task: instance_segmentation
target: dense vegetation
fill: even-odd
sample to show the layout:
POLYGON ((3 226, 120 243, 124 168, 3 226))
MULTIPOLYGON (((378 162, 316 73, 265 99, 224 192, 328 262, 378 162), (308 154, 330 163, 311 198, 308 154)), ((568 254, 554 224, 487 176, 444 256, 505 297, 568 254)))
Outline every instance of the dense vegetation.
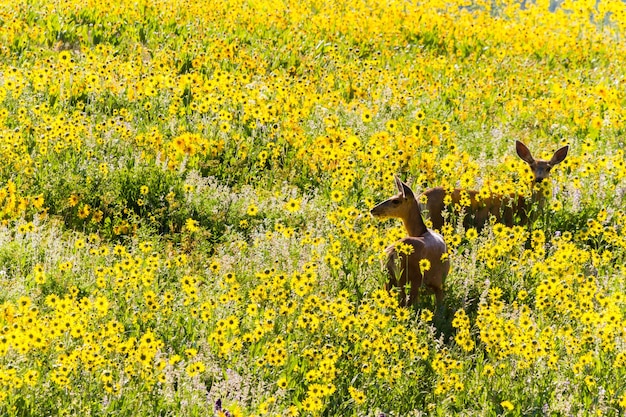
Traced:
POLYGON ((80 1, 8 0, 0 4, 0 412, 10 416, 217 416, 623 415, 626 409, 626 165, 624 156, 626 108, 626 5, 620 1, 504 1, 308 0, 213 1, 161 0, 80 1), (560 145, 570 144, 570 154, 545 183, 548 203, 530 227, 490 225, 479 233, 454 221, 442 230, 453 266, 446 283, 446 309, 435 311, 434 301, 424 296, 416 309, 399 308, 395 295, 382 290, 386 277, 380 265, 385 247, 404 235, 400 222, 372 220, 368 209, 394 192, 393 174, 409 181, 416 192, 432 186, 475 188, 483 195, 531 192, 530 170, 514 153, 514 139, 524 141, 537 157, 549 157, 560 145))

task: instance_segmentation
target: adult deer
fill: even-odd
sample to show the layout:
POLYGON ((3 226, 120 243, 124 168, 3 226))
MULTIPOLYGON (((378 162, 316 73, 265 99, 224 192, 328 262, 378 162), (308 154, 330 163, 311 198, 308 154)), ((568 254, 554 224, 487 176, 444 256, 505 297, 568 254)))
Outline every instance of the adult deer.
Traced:
POLYGON ((412 190, 396 176, 393 177, 399 193, 380 203, 370 210, 374 217, 383 218, 387 217, 398 218, 402 220, 408 236, 386 249, 387 259, 386 267, 390 277, 389 282, 384 286, 388 291, 394 286, 400 287, 400 305, 405 306, 410 306, 417 302, 420 288, 424 287, 428 292, 435 294, 437 305, 441 305, 443 300, 443 284, 450 267, 445 243, 441 235, 427 228, 424 222, 419 205, 412 190), (405 287, 410 282, 410 291, 407 298, 405 287), (399 249, 400 244, 409 247, 409 251, 399 249))
MULTIPOLYGON (((464 221, 464 227, 474 227, 478 230, 482 229, 492 215, 498 221, 510 227, 515 223, 526 224, 533 209, 540 208, 545 204, 545 197, 542 191, 533 189, 532 197, 526 198, 518 194, 502 195, 494 195, 481 199, 477 190, 470 190, 454 189, 449 193, 450 199, 450 205, 444 203, 448 192, 442 187, 437 187, 426 190, 418 199, 425 202, 422 206, 422 210, 427 210, 434 229, 441 230, 444 223, 444 217, 442 213, 448 206, 453 207, 465 199, 466 211, 464 221)), ((534 177, 534 183, 540 183, 549 176, 551 169, 566 158, 569 146, 562 147, 555 152, 550 160, 538 160, 534 159, 528 147, 520 141, 516 141, 516 149, 518 156, 528 164, 534 177)))

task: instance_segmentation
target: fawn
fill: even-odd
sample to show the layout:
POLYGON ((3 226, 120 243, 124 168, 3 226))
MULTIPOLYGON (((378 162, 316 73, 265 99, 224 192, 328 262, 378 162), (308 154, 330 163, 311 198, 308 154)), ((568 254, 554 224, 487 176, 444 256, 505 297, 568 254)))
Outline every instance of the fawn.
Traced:
POLYGON ((390 277, 389 282, 384 286, 387 291, 391 290, 392 286, 400 287, 400 305, 409 307, 418 301, 419 291, 422 286, 430 293, 434 293, 438 306, 442 304, 443 298, 443 283, 449 271, 450 265, 447 255, 446 245, 441 235, 426 227, 418 203, 412 190, 396 176, 393 177, 399 193, 380 203, 371 209, 372 216, 380 218, 388 217, 401 219, 408 235, 395 244, 388 247, 386 251, 388 257, 386 267, 390 277), (399 243, 409 246, 412 250, 410 254, 406 254, 396 248, 399 243), (420 261, 428 259, 429 267, 422 271, 420 265, 420 261), (410 292, 407 299, 405 289, 406 283, 410 283, 410 292))
MULTIPOLYGON (((464 198, 469 198, 470 204, 464 219, 464 227, 469 227, 473 226, 480 231, 493 215, 497 221, 511 227, 516 221, 520 224, 526 224, 535 204, 539 208, 543 206, 545 198, 541 191, 533 190, 532 198, 528 199, 516 194, 506 195, 492 195, 488 198, 480 199, 476 190, 464 190, 456 188, 450 192, 451 206, 458 204, 464 198)), ((540 183, 549 176, 551 169, 566 158, 569 146, 562 147, 555 152, 550 160, 538 160, 534 159, 528 147, 520 141, 516 141, 516 150, 519 157, 528 164, 534 176, 535 183, 540 183)), ((436 187, 427 190, 420 196, 420 200, 425 199, 426 203, 422 205, 422 209, 427 210, 432 223, 432 228, 441 230, 444 220, 442 213, 447 206, 444 202, 447 192, 443 187, 436 187)))

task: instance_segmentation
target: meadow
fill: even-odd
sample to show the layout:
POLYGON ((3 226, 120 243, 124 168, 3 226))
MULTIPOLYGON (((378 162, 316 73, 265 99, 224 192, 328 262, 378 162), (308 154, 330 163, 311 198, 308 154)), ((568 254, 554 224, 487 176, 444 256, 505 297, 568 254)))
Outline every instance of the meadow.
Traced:
POLYGON ((626 164, 624 156, 626 111, 626 4, 616 0, 512 1, 486 0, 305 0, 119 0, 3 0, 0 7, 0 416, 626 416, 626 164), (443 229, 452 269, 445 283, 445 308, 437 310, 432 297, 423 297, 414 309, 399 307, 395 292, 385 292, 384 248, 405 235, 400 221, 372 219, 370 207, 394 194, 394 173, 419 192, 436 185, 480 190, 482 195, 532 192, 531 170, 515 153, 515 139, 525 142, 536 157, 549 158, 558 147, 569 144, 569 155, 542 184, 548 202, 531 225, 508 227, 494 222, 478 232, 452 217, 443 229))

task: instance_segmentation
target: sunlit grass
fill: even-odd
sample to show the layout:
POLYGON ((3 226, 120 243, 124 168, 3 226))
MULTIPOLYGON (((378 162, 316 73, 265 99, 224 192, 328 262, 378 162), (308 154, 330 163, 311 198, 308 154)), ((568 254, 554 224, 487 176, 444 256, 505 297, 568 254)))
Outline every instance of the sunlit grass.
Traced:
POLYGON ((184 1, 58 2, 9 0, 0 5, 0 409, 2 415, 276 416, 539 415, 622 415, 626 409, 626 250, 624 126, 625 3, 574 1, 559 4, 503 2, 307 1, 184 1), (396 294, 384 292, 383 249, 404 235, 401 224, 371 220, 368 209, 392 193, 395 173, 418 191, 433 186, 473 188, 483 197, 507 193, 531 194, 530 170, 514 153, 514 139, 527 143, 537 158, 548 158, 561 145, 570 144, 569 156, 553 170, 545 188, 547 203, 530 227, 491 224, 479 233, 453 217, 443 229, 452 268, 445 285, 445 311, 435 311, 435 301, 424 296, 415 310, 399 308, 396 294))

